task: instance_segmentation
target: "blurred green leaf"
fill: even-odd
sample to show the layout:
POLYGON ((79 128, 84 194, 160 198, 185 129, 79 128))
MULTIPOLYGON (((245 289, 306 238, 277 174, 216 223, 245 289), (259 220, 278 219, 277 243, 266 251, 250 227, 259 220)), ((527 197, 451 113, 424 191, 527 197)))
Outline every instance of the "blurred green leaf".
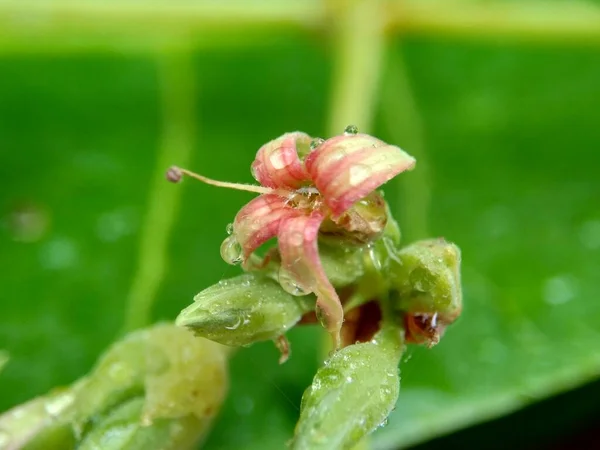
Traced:
MULTIPOLYGON (((386 450, 425 439, 502 413, 599 376, 600 309, 596 277, 599 270, 600 220, 597 205, 600 89, 600 60, 596 50, 522 48, 517 46, 450 44, 416 39, 405 43, 406 62, 424 124, 426 158, 431 172, 429 229, 461 246, 463 258, 464 312, 435 349, 409 349, 412 358, 401 366, 403 389, 388 425, 374 433, 373 447, 386 450)), ((115 56, 13 56, 0 59, 0 127, 3 188, 0 193, 2 292, 0 296, 0 346, 11 353, 11 361, 0 375, 0 411, 82 376, 123 326, 124 299, 137 263, 137 244, 161 133, 156 66, 154 60, 115 56)), ((262 48, 199 53, 194 57, 198 80, 198 134, 191 168, 215 178, 250 183, 249 165, 258 146, 286 131, 300 130, 323 137, 330 76, 329 55, 319 39, 281 38, 262 48)), ((294 356, 283 366, 277 365, 277 353, 270 342, 242 350, 232 360, 231 392, 206 448, 279 449, 292 436, 302 394, 316 372, 320 351, 316 340, 324 334, 316 326, 290 332, 294 356)), ((224 190, 188 181, 179 186, 165 185, 165 189, 185 189, 181 213, 170 243, 168 272, 160 290, 155 318, 173 320, 198 291, 240 272, 220 261, 219 247, 237 210, 251 198, 249 194, 224 190)), ((419 221, 396 210, 401 226, 411 237, 420 234, 410 226, 419 221)), ((388 184, 385 197, 393 206, 399 195, 388 184)), ((390 141, 380 118, 374 134, 390 141)), ((402 176, 409 186, 420 169, 402 176)), ((392 142, 411 152, 411 142, 392 142)))

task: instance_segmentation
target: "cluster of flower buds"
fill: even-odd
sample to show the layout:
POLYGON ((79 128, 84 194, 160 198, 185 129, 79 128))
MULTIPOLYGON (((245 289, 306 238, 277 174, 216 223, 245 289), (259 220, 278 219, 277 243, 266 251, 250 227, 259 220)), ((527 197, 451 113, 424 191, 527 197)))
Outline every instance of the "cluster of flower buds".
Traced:
POLYGON ((354 126, 348 126, 342 135, 327 139, 313 138, 302 132, 287 133, 260 148, 252 165, 252 174, 260 185, 247 185, 217 181, 174 166, 168 171, 167 178, 176 182, 186 175, 213 185, 250 191, 260 195, 241 208, 228 229, 229 235, 221 245, 221 256, 229 264, 241 264, 246 274, 220 283, 201 292, 178 317, 176 323, 205 338, 231 346, 243 346, 265 340, 273 340, 282 352, 282 363, 290 355, 285 333, 293 326, 320 322, 331 336, 334 350, 305 393, 300 418, 292 444, 295 449, 326 449, 349 448, 384 422, 396 402, 399 386, 398 364, 406 342, 430 346, 438 343, 446 327, 459 316, 462 305, 460 278, 460 252, 456 246, 441 239, 423 241, 401 248, 399 228, 378 188, 397 175, 414 167, 415 159, 402 150, 367 134, 359 134, 354 126), (261 257, 255 251, 273 237, 278 242, 261 257))
POLYGON ((227 390, 227 352, 223 346, 207 340, 196 339, 188 332, 171 324, 159 324, 150 328, 132 333, 110 347, 98 361, 92 372, 69 387, 55 390, 47 395, 32 400, 0 415, 0 437, 7 437, 0 442, 1 449, 74 449, 89 450, 102 449, 111 450, 144 449, 178 450, 197 448, 197 444, 207 437, 212 423, 219 410, 227 390))

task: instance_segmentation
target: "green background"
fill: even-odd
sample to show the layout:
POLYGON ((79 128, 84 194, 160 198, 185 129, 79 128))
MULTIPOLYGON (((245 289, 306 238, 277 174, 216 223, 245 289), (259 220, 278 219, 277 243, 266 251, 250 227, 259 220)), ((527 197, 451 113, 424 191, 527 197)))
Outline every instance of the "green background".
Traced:
MULTIPOLYGON (((132 54, 118 50, 98 52, 6 52, 0 55, 0 284, 0 348, 9 352, 10 360, 0 375, 0 411, 87 373, 99 353, 122 332, 131 284, 144 253, 139 236, 148 232, 150 243, 165 216, 147 214, 153 206, 175 221, 168 238, 164 277, 157 288, 152 318, 172 320, 199 290, 240 272, 219 259, 219 247, 228 223, 252 194, 229 191, 190 181, 177 185, 156 182, 170 163, 181 163, 180 146, 192 145, 188 167, 208 176, 228 181, 251 182, 249 166, 259 146, 284 132, 298 130, 326 138, 333 70, 332 49, 319 35, 283 31, 255 46, 230 46, 181 54, 132 54), (179 200, 179 211, 170 211, 179 200)), ((600 309, 597 277, 600 270, 600 53, 598 47, 495 40, 484 41, 412 36, 389 41, 379 83, 373 134, 417 156, 417 169, 384 187, 407 241, 426 236, 443 236, 462 247, 465 312, 435 349, 410 348, 403 364, 400 400, 388 423, 372 439, 373 448, 390 449, 413 444, 503 414, 598 378, 600 366, 600 309)), ((319 364, 322 329, 306 328, 291 332, 292 359, 280 367, 273 344, 263 343, 241 351, 232 359, 231 392, 206 448, 276 449, 291 437, 302 394, 319 364)), ((598 384, 528 409, 510 418, 463 432, 429 446, 508 442, 525 447, 580 428, 597 412, 598 384)))

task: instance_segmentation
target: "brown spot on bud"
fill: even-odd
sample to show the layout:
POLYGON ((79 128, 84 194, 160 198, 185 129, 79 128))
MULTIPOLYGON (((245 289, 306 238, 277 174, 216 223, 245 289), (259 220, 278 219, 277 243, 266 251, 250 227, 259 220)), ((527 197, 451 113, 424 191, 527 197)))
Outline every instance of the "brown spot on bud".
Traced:
POLYGON ((168 181, 175 183, 177 183, 181 181, 183 177, 183 173, 182 173, 181 169, 176 166, 171 166, 166 173, 166 177, 168 181))

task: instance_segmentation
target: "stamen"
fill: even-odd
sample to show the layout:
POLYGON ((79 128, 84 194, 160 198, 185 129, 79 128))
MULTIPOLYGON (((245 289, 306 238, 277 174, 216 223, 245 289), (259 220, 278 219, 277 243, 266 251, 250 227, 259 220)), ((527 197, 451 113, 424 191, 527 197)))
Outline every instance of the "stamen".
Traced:
POLYGON ((172 166, 167 172, 166 176, 169 181, 176 183, 180 181, 183 175, 191 177, 210 185, 244 191, 252 192, 260 194, 279 194, 279 191, 268 187, 227 182, 215 180, 175 166, 172 166))

